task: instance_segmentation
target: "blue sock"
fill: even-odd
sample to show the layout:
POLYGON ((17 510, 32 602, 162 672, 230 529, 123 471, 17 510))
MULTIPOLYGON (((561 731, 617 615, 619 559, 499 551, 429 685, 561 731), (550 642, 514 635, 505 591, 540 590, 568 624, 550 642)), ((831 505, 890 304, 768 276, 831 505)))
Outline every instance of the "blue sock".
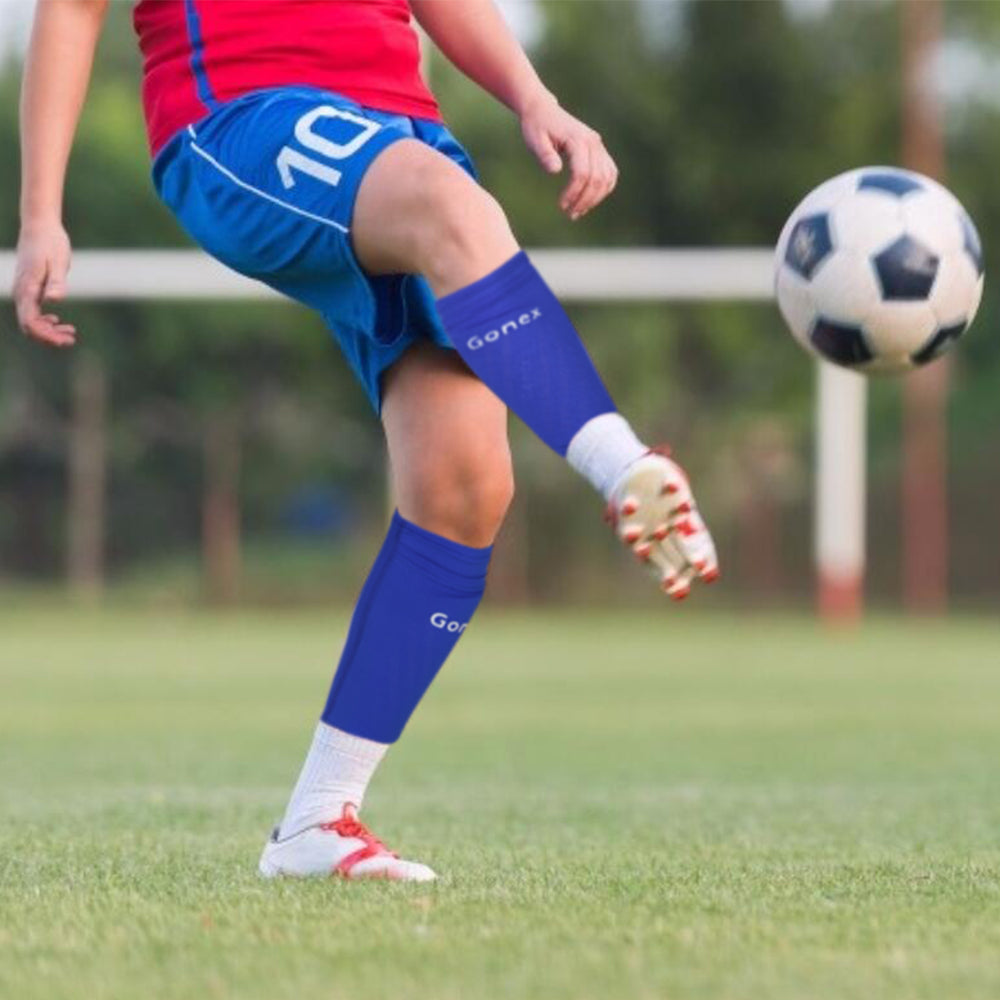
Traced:
POLYGON ((459 354, 480 379, 550 447, 564 456, 574 435, 593 417, 616 411, 613 402, 565 311, 522 250, 486 277, 438 300, 437 307, 443 324, 459 354))
POLYGON ((460 638, 482 598, 492 548, 470 548, 423 529, 403 519, 397 512, 356 605, 344 651, 322 716, 324 722, 350 734, 386 744, 397 740, 428 687, 460 638))

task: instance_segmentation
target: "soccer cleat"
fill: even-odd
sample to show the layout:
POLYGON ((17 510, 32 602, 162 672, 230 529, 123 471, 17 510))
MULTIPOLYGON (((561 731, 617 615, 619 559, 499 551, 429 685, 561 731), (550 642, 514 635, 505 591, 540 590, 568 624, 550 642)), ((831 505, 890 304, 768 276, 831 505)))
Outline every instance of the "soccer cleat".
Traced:
POLYGON ((719 577, 718 562, 712 538, 696 507, 685 472, 661 449, 652 449, 629 466, 612 492, 607 511, 606 518, 639 561, 649 566, 658 578, 662 589, 675 601, 687 598, 694 580, 711 583, 719 577))
POLYGON ((385 879, 399 881, 426 882, 436 879, 436 873, 426 865, 401 859, 382 844, 357 817, 356 807, 347 803, 339 820, 310 827, 282 840, 277 827, 265 847, 259 865, 259 873, 266 878, 281 876, 303 877, 338 876, 349 879, 385 879))

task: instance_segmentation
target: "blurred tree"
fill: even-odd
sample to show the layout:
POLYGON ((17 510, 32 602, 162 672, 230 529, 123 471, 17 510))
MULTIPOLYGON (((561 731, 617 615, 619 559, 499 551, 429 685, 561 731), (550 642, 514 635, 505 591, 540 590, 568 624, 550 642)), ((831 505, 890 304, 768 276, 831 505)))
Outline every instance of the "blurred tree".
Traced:
MULTIPOLYGON (((109 305, 72 303, 68 306, 81 331, 90 370, 106 370, 114 405, 110 516, 115 522, 112 559, 120 563, 189 545, 198 524, 203 529, 207 592, 223 599, 232 593, 239 515, 233 508, 240 493, 256 508, 248 522, 259 526, 263 509, 271 508, 271 524, 283 499, 272 476, 251 474, 237 491, 235 450, 245 445, 265 451, 271 464, 299 466, 298 476, 330 476, 331 468, 321 428, 341 427, 355 438, 367 406, 315 317, 289 306, 134 303, 109 305), (286 441, 289 407, 302 413, 296 424, 312 423, 311 447, 286 441), (270 419, 275 408, 285 413, 284 423, 270 419), (237 427, 239 434, 219 434, 219 427, 237 427), (203 491, 189 489, 192 482, 201 482, 203 491)), ((139 61, 125 5, 113 5, 99 50, 90 95, 82 117, 67 180, 65 223, 77 247, 186 246, 191 243, 153 192, 139 97, 139 61)), ((35 345, 4 339, 3 353, 68 423, 72 410, 71 361, 35 345)), ((17 191, 17 95, 20 70, 9 65, 0 77, 0 179, 8 191, 17 191)), ((68 495, 81 504, 68 515, 70 539, 88 536, 91 551, 95 542, 93 489, 82 486, 68 495)), ((13 246, 17 230, 17 198, 0 199, 0 244, 13 246)), ((61 532, 58 518, 32 531, 37 552, 53 549, 61 532)), ((82 561, 80 541, 70 545, 74 576, 93 574, 102 561, 92 552, 82 561)), ((369 466, 356 455, 346 455, 332 465, 352 477, 369 466)), ((361 437, 366 449, 379 450, 379 429, 370 421, 361 437)), ((60 450, 83 439, 78 435, 60 437, 60 450)), ((83 467, 62 453, 70 469, 83 467)))
MULTIPOLYGON (((533 56, 562 103, 598 128, 623 167, 619 191, 593 217, 573 225, 555 207, 560 180, 546 177, 524 151, 515 119, 435 57, 434 82, 450 124, 474 154, 486 182, 508 209, 517 232, 527 245, 763 244, 772 242, 790 207, 814 184, 843 168, 898 159, 900 95, 896 4, 837 2, 805 19, 780 0, 591 0, 539 4, 542 30, 533 56)), ((241 522, 252 540, 274 529, 289 495, 313 480, 376 496, 383 474, 379 427, 316 316, 290 305, 133 302, 70 305, 88 346, 109 370, 114 431, 110 438, 112 568, 133 566, 193 545, 203 520, 206 428, 235 420, 239 423, 241 522)), ((729 304, 706 307, 621 305, 573 307, 573 315, 621 404, 652 437, 673 441, 699 480, 725 546, 742 533, 739 472, 761 447, 756 428, 783 427, 782 462, 798 464, 757 484, 762 519, 783 525, 787 558, 774 582, 787 595, 804 591, 808 562, 807 470, 813 372, 771 308, 729 304)), ((114 5, 71 166, 66 215, 76 246, 185 246, 188 242, 151 190, 138 95, 139 67, 125 5, 114 5)), ((0 346, 0 557, 13 566, 14 510, 33 511, 40 571, 52 572, 66 510, 53 492, 63 482, 71 362, 7 335, 0 346), (47 464, 34 478, 13 474, 26 451, 47 464), (27 497, 28 479, 45 484, 46 503, 34 508, 27 497)), ((1000 341, 989 334, 996 322, 996 297, 989 283, 982 316, 955 356, 951 408, 955 559, 969 592, 1000 593, 1000 566, 983 566, 982 548, 1000 546, 993 510, 1000 493, 994 450, 1000 341)), ((528 552, 519 570, 543 596, 583 592, 619 558, 611 543, 593 531, 590 505, 566 502, 573 478, 517 427, 521 500, 531 508, 512 533, 528 552)), ((993 181, 1000 155, 997 95, 969 86, 951 100, 947 124, 951 184, 977 220, 988 246, 1000 228, 1000 189, 993 181)), ((884 594, 895 588, 899 393, 896 384, 872 384, 872 514, 879 536, 874 584, 884 594)), ((951 0, 945 7, 947 35, 963 60, 989 65, 1000 33, 1000 5, 951 0)), ((0 186, 17 190, 16 66, 0 72, 0 186)), ((12 246, 16 235, 16 197, 0 198, 0 245, 12 246)), ((375 531, 384 512, 378 499, 365 512, 375 531)), ((748 572, 735 568, 736 589, 754 585, 748 572)), ((627 596, 646 593, 640 579, 627 596)), ((604 579, 592 591, 608 596, 604 579)))

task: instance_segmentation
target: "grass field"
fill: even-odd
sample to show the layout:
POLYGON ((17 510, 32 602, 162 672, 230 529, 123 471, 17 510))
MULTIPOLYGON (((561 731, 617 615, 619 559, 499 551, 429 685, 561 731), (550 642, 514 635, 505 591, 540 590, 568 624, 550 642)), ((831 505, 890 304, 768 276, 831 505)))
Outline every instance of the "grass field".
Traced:
POLYGON ((0 995, 3 999, 330 998, 580 1000, 997 998, 1000 988, 1000 627, 982 621, 933 626, 878 622, 856 637, 823 634, 807 622, 702 617, 672 608, 639 617, 558 614, 486 617, 471 630, 372 791, 366 816, 387 840, 435 866, 445 877, 431 888, 327 882, 264 884, 254 876, 258 852, 294 778, 335 657, 343 620, 315 615, 205 617, 121 613, 93 616, 27 610, 0 614, 0 995))

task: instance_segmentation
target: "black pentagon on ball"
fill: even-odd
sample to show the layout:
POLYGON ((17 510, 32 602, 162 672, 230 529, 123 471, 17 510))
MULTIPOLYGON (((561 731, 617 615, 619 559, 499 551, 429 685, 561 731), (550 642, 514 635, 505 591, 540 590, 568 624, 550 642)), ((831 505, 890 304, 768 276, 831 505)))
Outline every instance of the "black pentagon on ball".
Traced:
POLYGON ((864 173, 858 181, 858 190, 878 190, 897 197, 901 198, 914 191, 922 190, 924 186, 914 177, 901 171, 889 170, 864 173))
POLYGON ((811 279, 816 270, 833 250, 828 217, 824 213, 805 217, 796 222, 789 237, 785 254, 785 263, 794 271, 807 280, 811 279))
POLYGON ((827 359, 841 365, 850 367, 862 364, 872 360, 874 356, 867 343, 860 327, 839 323, 820 317, 816 321, 810 334, 810 340, 815 349, 827 359))
POLYGON ((939 258, 911 236, 905 234, 873 258, 884 300, 922 301, 928 298, 938 272, 939 258))
POLYGON ((962 212, 960 218, 961 225, 963 230, 963 243, 964 249, 971 259, 980 277, 984 274, 984 259, 981 241, 977 230, 971 219, 966 213, 962 212))
POLYGON ((967 320, 960 323, 939 329, 927 342, 924 346, 911 355, 911 359, 915 364, 922 365, 934 360, 940 356, 956 341, 962 336, 968 326, 967 320))

